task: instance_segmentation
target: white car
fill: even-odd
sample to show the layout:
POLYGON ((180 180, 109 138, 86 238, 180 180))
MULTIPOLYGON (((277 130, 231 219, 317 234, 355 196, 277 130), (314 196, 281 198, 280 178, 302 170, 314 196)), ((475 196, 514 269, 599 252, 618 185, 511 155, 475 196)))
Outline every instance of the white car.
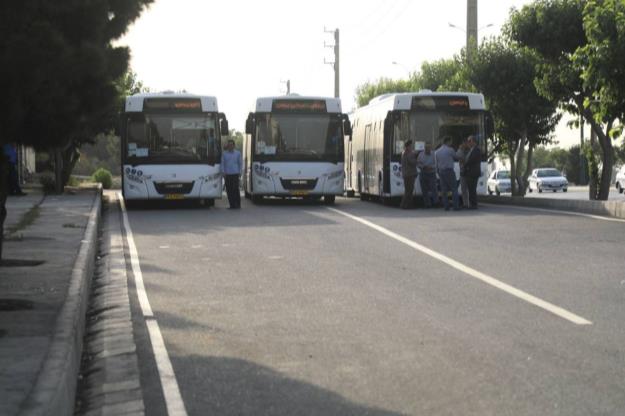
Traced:
POLYGON ((534 169, 531 175, 528 179, 529 184, 528 189, 530 193, 535 190, 540 193, 544 190, 549 190, 556 192, 560 190, 567 193, 568 187, 568 180, 563 176, 561 172, 554 168, 541 168, 539 169, 534 169))
POLYGON ((507 193, 511 192, 511 187, 510 172, 507 170, 496 170, 491 173, 487 182, 487 190, 489 195, 492 195, 494 193, 499 196, 502 193, 507 193))
POLYGON ((619 193, 623 193, 625 189, 625 165, 621 167, 617 173, 615 183, 616 189, 617 189, 619 193))

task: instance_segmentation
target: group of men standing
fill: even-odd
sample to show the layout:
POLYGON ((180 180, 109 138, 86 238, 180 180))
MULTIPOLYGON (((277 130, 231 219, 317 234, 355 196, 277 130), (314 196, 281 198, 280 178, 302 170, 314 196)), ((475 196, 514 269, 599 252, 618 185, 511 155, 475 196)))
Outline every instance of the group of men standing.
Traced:
POLYGON ((414 149, 412 141, 407 141, 404 145, 404 151, 401 158, 401 168, 405 190, 400 207, 405 210, 413 207, 414 181, 419 177, 423 198, 424 205, 427 209, 438 204, 438 192, 436 180, 437 172, 439 177, 443 206, 447 212, 450 208, 448 195, 451 191, 453 210, 460 210, 458 187, 454 166, 455 162, 459 162, 460 172, 460 183, 464 208, 471 209, 477 209, 477 186, 481 171, 481 165, 482 155, 475 136, 471 135, 461 144, 457 150, 452 147, 452 138, 448 136, 443 137, 442 145, 434 152, 430 143, 425 144, 424 150, 417 154, 414 149))

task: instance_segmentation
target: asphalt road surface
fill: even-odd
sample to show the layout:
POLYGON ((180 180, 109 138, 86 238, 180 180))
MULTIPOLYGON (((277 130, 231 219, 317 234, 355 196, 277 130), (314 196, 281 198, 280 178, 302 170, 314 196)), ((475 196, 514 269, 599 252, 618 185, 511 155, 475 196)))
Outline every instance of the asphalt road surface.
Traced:
POLYGON ((497 206, 483 206, 477 211, 448 212, 422 209, 405 211, 375 203, 339 198, 333 210, 321 205, 288 200, 253 205, 244 200, 242 210, 227 210, 225 201, 218 201, 215 208, 137 209, 128 212, 146 292, 155 319, 143 317, 136 277, 131 282, 133 313, 148 415, 176 414, 213 415, 625 415, 625 222, 497 206), (166 349, 159 348, 148 326, 158 323, 166 349), (175 378, 162 368, 169 359, 175 378))
MULTIPOLYGON (((531 193, 526 193, 526 197, 541 198, 573 199, 578 200, 589 200, 588 187, 576 186, 571 186, 566 193, 562 192, 544 191, 541 194, 535 191, 531 193)), ((610 201, 625 201, 625 195, 621 194, 612 186, 608 199, 610 201)))

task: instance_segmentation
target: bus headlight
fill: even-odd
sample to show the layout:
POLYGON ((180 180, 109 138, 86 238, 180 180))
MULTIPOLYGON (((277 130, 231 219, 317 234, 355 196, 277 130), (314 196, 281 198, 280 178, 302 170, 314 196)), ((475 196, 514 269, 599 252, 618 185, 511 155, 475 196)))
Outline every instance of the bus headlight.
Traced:
POLYGON ((344 172, 341 170, 340 170, 328 174, 327 176, 328 180, 331 180, 336 179, 340 177, 342 177, 344 172))

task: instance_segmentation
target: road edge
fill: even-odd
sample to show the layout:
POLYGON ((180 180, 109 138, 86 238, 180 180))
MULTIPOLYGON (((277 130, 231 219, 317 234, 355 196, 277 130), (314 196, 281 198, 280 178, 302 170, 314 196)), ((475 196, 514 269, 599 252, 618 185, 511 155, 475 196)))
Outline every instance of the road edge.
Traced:
POLYGON ((625 219, 625 202, 619 201, 601 201, 579 200, 550 199, 544 198, 529 198, 514 196, 480 196, 480 202, 504 205, 522 206, 524 207, 550 209, 560 211, 565 211, 623 219, 625 219))
POLYGON ((92 274, 94 270, 102 203, 102 185, 98 184, 84 235, 71 274, 70 282, 65 301, 56 319, 54 334, 46 357, 33 388, 20 408, 19 415, 73 415, 74 409, 77 380, 80 369, 87 308, 88 304, 92 274))

